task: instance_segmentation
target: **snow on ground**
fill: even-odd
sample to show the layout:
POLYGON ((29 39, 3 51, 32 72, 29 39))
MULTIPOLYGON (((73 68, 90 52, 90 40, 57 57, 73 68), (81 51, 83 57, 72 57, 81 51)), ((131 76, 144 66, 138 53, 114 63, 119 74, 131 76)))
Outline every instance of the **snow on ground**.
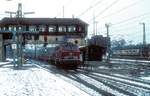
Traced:
POLYGON ((0 65, 9 64, 11 62, 0 62, 0 65))
POLYGON ((96 73, 92 73, 94 74, 108 78, 116 80, 121 81, 132 84, 138 85, 142 87, 142 86, 145 87, 150 88, 150 86, 149 85, 138 82, 133 81, 129 80, 121 79, 123 78, 114 77, 102 74, 96 73))
POLYGON ((150 76, 148 77, 140 77, 145 80, 150 80, 150 76))
POLYGON ((11 65, 6 65, 2 67, 0 67, 0 96, 89 96, 88 94, 74 86, 55 76, 55 75, 44 70, 28 64, 25 64, 23 68, 18 70, 14 70, 13 66, 11 65))
POLYGON ((150 61, 148 60, 137 60, 127 59, 123 59, 111 58, 111 60, 122 61, 123 61, 136 62, 149 63, 150 63, 150 61))
POLYGON ((88 80, 86 81, 90 83, 90 84, 94 83, 95 86, 101 89, 107 91, 105 92, 109 92, 116 96, 127 96, 123 94, 118 92, 119 91, 114 90, 111 88, 110 88, 102 83, 99 82, 93 79, 92 78, 82 74, 79 74, 81 75, 77 75, 84 80, 88 80))

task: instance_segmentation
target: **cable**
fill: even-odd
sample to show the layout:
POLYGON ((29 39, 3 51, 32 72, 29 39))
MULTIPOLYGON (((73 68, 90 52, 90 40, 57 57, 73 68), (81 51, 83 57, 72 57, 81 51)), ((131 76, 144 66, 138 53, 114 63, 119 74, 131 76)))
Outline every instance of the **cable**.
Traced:
POLYGON ((130 30, 131 30, 137 27, 137 26, 132 27, 134 26, 126 28, 122 28, 119 30, 120 29, 114 30, 112 31, 119 32, 125 30, 125 31, 130 30))
POLYGON ((98 21, 105 18, 110 16, 115 15, 121 12, 134 6, 141 2, 141 0, 138 1, 133 3, 127 6, 126 6, 119 10, 115 12, 108 14, 110 15, 105 16, 98 20, 98 21))
POLYGON ((140 17, 147 15, 149 15, 150 13, 150 12, 146 12, 148 13, 145 13, 141 15, 135 16, 122 21, 112 24, 113 25, 117 25, 122 23, 127 22, 131 20, 133 20, 140 17))
MULTIPOLYGON (((115 23, 111 25, 112 27, 116 26, 114 27, 118 26, 122 26, 122 25, 120 25, 118 24, 125 23, 128 21, 130 20, 128 19, 132 20, 135 20, 133 23, 132 21, 132 24, 137 22, 137 24, 143 19, 139 20, 136 20, 134 19, 136 19, 143 16, 148 15, 150 14, 150 13, 149 11, 146 15, 146 13, 141 15, 135 16, 136 18, 131 17, 131 18, 126 19, 128 20, 119 21, 122 23, 115 23), (123 23, 123 21, 124 21, 124 22, 123 23)), ((124 25, 123 26, 124 27, 125 26, 129 26, 127 25, 131 24, 131 22, 128 23, 124 25)), ((98 30, 105 30, 105 28, 98 28, 98 30)), ((147 24, 148 24, 148 23, 147 22, 147 24)), ((120 28, 121 27, 119 27, 119 28, 120 28)))
POLYGON ((77 16, 80 17, 86 13, 94 7, 102 3, 104 0, 101 0, 97 2, 93 5, 88 8, 79 15, 77 16))
MULTIPOLYGON (((102 11, 97 15, 96 14, 95 18, 99 17, 99 15, 104 14, 102 13, 106 12, 106 10, 107 10, 117 3, 117 2, 121 0, 116 0, 112 3, 102 11)), ((94 19, 92 19, 88 22, 90 22, 94 19)))

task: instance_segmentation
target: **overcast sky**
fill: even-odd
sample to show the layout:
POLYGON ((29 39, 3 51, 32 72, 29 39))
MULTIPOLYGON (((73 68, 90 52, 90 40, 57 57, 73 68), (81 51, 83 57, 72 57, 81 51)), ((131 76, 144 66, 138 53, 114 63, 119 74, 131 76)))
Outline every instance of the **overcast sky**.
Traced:
POLYGON ((4 12, 7 11, 16 11, 17 9, 17 5, 18 3, 22 3, 23 7, 23 11, 26 12, 34 11, 36 13, 31 15, 27 15, 24 17, 46 17, 55 18, 53 17, 62 18, 63 16, 63 5, 64 7, 64 17, 67 18, 72 18, 73 15, 75 18, 79 18, 89 24, 89 29, 88 36, 90 37, 93 33, 93 17, 95 17, 95 21, 98 22, 97 25, 97 34, 101 35, 106 36, 106 32, 105 23, 109 23, 110 25, 110 35, 112 39, 112 40, 117 39, 123 38, 127 40, 128 41, 133 41, 133 43, 138 43, 142 42, 142 25, 138 23, 143 22, 145 22, 146 26, 146 31, 147 37, 146 39, 149 44, 150 42, 150 0, 11 0, 13 1, 7 0, 0 0, 0 20, 4 17, 9 16, 4 12))

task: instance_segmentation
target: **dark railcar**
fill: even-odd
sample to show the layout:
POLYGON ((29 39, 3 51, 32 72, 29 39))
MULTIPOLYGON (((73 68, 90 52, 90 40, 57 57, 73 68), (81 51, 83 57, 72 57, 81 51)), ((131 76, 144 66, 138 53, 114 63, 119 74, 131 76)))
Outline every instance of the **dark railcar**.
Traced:
POLYGON ((81 54, 82 52, 82 57, 83 61, 87 60, 90 61, 102 61, 102 58, 103 56, 106 52, 106 48, 95 45, 88 45, 90 46, 82 47, 80 48, 81 54))
POLYGON ((84 60, 93 61, 102 61, 103 54, 104 56, 106 53, 107 47, 110 47, 110 38, 104 37, 101 35, 97 35, 92 37, 90 37, 92 38, 88 40, 88 45, 84 47, 81 47, 80 50, 82 54, 82 56, 83 62, 84 60))

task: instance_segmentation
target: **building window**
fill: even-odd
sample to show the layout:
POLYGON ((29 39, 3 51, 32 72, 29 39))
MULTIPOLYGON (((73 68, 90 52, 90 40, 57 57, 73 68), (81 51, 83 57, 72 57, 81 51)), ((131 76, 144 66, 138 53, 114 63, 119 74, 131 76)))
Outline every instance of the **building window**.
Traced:
POLYGON ((61 32, 66 32, 66 26, 59 26, 58 31, 61 32))
POLYGON ((24 31, 28 31, 26 29, 26 26, 22 26, 22 30, 24 31))
POLYGON ((20 31, 22 31, 22 27, 19 26, 18 29, 20 31))
POLYGON ((11 31, 13 30, 13 27, 11 26, 9 26, 8 30, 11 31))
POLYGON ((17 29, 15 25, 13 28, 13 31, 16 31, 17 29))
POLYGON ((29 26, 29 31, 34 32, 36 31, 36 26, 29 26))
POLYGON ((6 31, 6 27, 3 27, 3 30, 6 31))
POLYGON ((68 26, 68 32, 75 32, 76 31, 76 27, 74 26, 68 26))
POLYGON ((56 32, 56 26, 49 26, 48 31, 51 32, 56 32))
POLYGON ((39 27, 39 31, 44 32, 46 31, 46 26, 44 25, 40 25, 39 27))
POLYGON ((82 27, 80 25, 78 28, 79 33, 80 32, 82 31, 82 27))

